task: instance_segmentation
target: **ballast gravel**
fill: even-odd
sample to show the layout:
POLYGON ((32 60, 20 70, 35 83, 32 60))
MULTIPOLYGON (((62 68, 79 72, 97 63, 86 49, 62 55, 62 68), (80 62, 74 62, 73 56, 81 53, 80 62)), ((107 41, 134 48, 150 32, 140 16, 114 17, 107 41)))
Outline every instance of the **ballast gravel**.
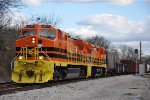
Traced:
POLYGON ((91 80, 75 82, 76 83, 69 83, 61 85, 54 86, 41 89, 32 90, 19 92, 12 94, 4 95, 0 96, 0 100, 150 100, 150 78, 140 77, 142 76, 125 75, 121 75, 123 76, 118 76, 106 78, 102 78, 91 80))

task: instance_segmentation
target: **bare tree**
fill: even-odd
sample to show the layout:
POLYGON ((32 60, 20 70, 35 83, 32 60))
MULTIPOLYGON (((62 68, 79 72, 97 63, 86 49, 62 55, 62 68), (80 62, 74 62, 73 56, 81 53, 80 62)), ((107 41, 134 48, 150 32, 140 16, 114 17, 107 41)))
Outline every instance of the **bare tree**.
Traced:
POLYGON ((16 23, 16 28, 18 29, 23 27, 28 24, 39 24, 52 25, 56 27, 60 27, 63 21, 62 20, 60 16, 55 13, 51 13, 48 15, 41 15, 39 14, 33 15, 30 17, 25 19, 25 18, 20 17, 19 19, 20 19, 19 23, 16 23))
POLYGON ((148 57, 143 57, 144 61, 145 64, 149 64, 150 66, 150 56, 146 56, 148 57))
POLYGON ((1 71, 0 75, 2 79, 2 76, 5 81, 7 79, 11 77, 7 77, 10 75, 10 63, 13 58, 15 55, 15 39, 14 34, 16 34, 16 30, 13 28, 8 27, 10 26, 11 20, 12 18, 8 15, 13 14, 14 9, 18 9, 16 8, 23 6, 22 4, 22 0, 0 0, 0 73, 1 71))
POLYGON ((128 46, 126 45, 120 45, 119 47, 121 52, 120 52, 122 56, 122 59, 126 59, 128 48, 128 46))
POLYGON ((133 48, 129 46, 128 47, 127 58, 125 59, 134 60, 135 59, 135 55, 134 48, 133 48))
POLYGON ((17 8, 23 6, 22 1, 23 0, 0 0, 0 34, 2 30, 6 28, 4 27, 7 27, 10 23, 11 19, 12 18, 8 16, 11 11, 12 13, 12 8, 17 8))
POLYGON ((55 13, 53 12, 48 15, 42 15, 36 14, 38 15, 33 16, 30 18, 32 22, 31 23, 35 24, 36 23, 45 24, 49 25, 48 24, 54 25, 52 26, 60 27, 60 26, 62 23, 62 18, 58 15, 55 13))
POLYGON ((86 41, 97 46, 104 47, 106 49, 108 49, 110 46, 110 41, 106 39, 102 36, 96 36, 86 39, 86 41))
POLYGON ((122 59, 134 60, 135 58, 134 48, 131 47, 126 45, 121 45, 119 46, 121 57, 122 55, 122 59))
POLYGON ((21 6, 22 6, 22 0, 0 0, 0 14, 1 14, 11 11, 10 7, 11 8, 17 8, 21 6))
POLYGON ((0 18, 0 34, 3 34, 5 30, 6 32, 12 20, 11 16, 7 16, 9 15, 7 13, 6 15, 0 18))

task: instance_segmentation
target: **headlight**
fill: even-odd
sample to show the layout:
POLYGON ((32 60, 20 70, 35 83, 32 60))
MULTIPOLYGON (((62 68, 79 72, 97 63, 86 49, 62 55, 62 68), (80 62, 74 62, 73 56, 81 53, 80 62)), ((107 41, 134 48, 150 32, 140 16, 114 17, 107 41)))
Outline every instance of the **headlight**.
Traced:
POLYGON ((34 43, 36 42, 32 40, 32 43, 34 43))
POLYGON ((45 58, 43 56, 39 56, 39 60, 43 60, 45 58))
POLYGON ((19 56, 19 60, 23 60, 23 56, 19 56))
POLYGON ((35 38, 32 38, 32 43, 35 43, 35 38))
POLYGON ((35 38, 32 38, 32 41, 35 41, 35 38))

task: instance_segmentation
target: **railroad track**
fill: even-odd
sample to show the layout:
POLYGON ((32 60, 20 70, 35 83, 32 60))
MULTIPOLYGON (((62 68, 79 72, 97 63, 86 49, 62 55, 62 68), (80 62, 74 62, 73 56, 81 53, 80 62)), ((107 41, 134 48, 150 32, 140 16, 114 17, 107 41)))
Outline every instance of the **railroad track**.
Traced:
POLYGON ((0 97, 2 95, 15 93, 21 91, 26 91, 30 90, 43 88, 55 86, 60 85, 68 84, 69 83, 73 83, 81 81, 86 81, 93 80, 101 78, 108 78, 113 76, 106 76, 104 77, 95 78, 93 79, 94 78, 80 79, 66 80, 56 81, 52 81, 47 83, 41 84, 19 84, 10 82, 4 83, 0 83, 0 97))
POLYGON ((8 83, 1 83, 0 86, 0 95, 5 94, 5 92, 9 90, 9 89, 12 90, 10 89, 16 87, 14 86, 15 84, 11 82, 6 82, 8 83))
POLYGON ((33 89, 37 87, 39 85, 24 85, 23 83, 23 85, 15 83, 9 82, 5 83, 1 83, 0 86, 0 95, 8 94, 15 93, 19 91, 24 91, 33 89))

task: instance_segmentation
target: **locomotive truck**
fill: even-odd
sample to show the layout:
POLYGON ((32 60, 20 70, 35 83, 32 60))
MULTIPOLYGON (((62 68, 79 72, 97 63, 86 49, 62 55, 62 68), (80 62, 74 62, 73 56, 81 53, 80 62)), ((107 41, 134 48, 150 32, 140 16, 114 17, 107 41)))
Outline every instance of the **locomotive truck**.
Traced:
POLYGON ((12 62, 11 64, 12 74, 11 80, 14 82, 19 83, 44 83, 49 81, 53 81, 71 79, 81 78, 96 77, 102 76, 105 74, 106 68, 106 53, 104 48, 103 47, 99 47, 89 43, 81 39, 77 39, 71 38, 69 34, 51 25, 47 25, 36 24, 32 25, 27 25, 24 27, 20 29, 20 35, 18 39, 16 41, 16 56, 12 62))

